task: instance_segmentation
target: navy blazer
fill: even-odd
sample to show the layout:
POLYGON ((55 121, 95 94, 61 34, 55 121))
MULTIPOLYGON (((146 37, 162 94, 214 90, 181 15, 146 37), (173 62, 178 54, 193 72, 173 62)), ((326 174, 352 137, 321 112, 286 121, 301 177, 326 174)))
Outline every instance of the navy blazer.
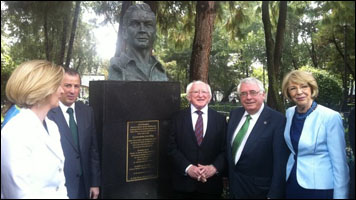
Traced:
POLYGON ((61 137, 61 142, 65 159, 64 167, 64 171, 69 198, 76 198, 78 195, 78 191, 81 171, 80 166, 82 166, 82 172, 87 196, 89 199, 89 187, 96 187, 100 186, 100 180, 101 174, 97 140, 93 110, 93 109, 79 101, 75 103, 75 111, 78 129, 79 145, 80 150, 75 146, 71 131, 65 119, 60 107, 54 108, 48 112, 48 118, 54 121, 58 126, 61 137))
POLYGON ((260 115, 247 140, 239 160, 236 165, 232 156, 231 144, 233 135, 245 111, 243 107, 231 111, 228 124, 227 139, 227 155, 229 174, 230 193, 231 197, 236 198, 284 198, 285 184, 285 172, 288 155, 288 149, 285 143, 283 135, 286 118, 280 113, 273 110, 264 104, 264 108, 260 115))
POLYGON ((221 175, 226 167, 225 148, 225 143, 226 139, 225 135, 226 127, 226 118, 212 109, 208 108, 208 116, 207 129, 201 145, 198 145, 192 123, 191 113, 191 109, 187 108, 176 113, 172 120, 171 132, 170 134, 168 147, 169 155, 172 160, 173 168, 173 187, 176 191, 185 192, 198 192, 208 194, 221 194, 223 185, 222 184, 222 179, 221 175), (200 164, 205 165, 213 164, 219 173, 209 178, 206 183, 199 182, 185 173, 185 169, 191 164, 196 165, 200 164))

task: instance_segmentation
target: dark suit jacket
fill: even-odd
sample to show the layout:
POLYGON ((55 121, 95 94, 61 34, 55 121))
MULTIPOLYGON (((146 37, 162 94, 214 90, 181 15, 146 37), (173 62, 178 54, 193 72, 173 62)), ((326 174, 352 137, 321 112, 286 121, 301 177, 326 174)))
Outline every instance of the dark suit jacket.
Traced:
POLYGON ((226 139, 225 135, 226 127, 226 118, 212 109, 208 109, 208 116, 207 129, 201 145, 198 145, 192 123, 191 113, 191 109, 189 108, 176 113, 172 120, 172 128, 169 140, 169 155, 172 159, 173 169, 173 186, 176 191, 185 192, 198 192, 208 194, 221 194, 222 190, 222 179, 221 175, 226 166, 225 149, 225 143, 226 139), (185 173, 185 169, 191 164, 196 165, 200 164, 205 165, 213 164, 219 173, 209 178, 206 183, 199 182, 185 173))
POLYGON ((61 136, 61 142, 65 158, 64 171, 69 198, 76 198, 79 186, 80 176, 80 168, 82 165, 82 172, 84 180, 85 188, 88 198, 89 196, 89 188, 100 186, 100 176, 101 178, 100 164, 96 134, 93 110, 92 108, 80 102, 75 102, 75 111, 78 129, 79 145, 80 150, 75 146, 70 128, 68 126, 60 107, 54 108, 48 112, 48 118, 54 121, 58 126, 61 136))
MULTIPOLYGON (((350 113, 348 121, 349 125, 349 137, 350 145, 355 156, 356 152, 355 151, 355 108, 353 108, 350 113)), ((355 162, 351 163, 350 174, 350 187, 349 198, 351 199, 355 199, 355 162)))
POLYGON ((282 114, 273 110, 266 105, 260 115, 246 142, 240 158, 236 165, 235 164, 232 155, 231 143, 233 135, 245 111, 245 108, 238 108, 232 111, 231 111, 228 125, 227 138, 227 156, 229 173, 230 195, 234 198, 284 198, 285 184, 286 164, 288 156, 288 149, 285 143, 283 134, 286 120, 282 114))

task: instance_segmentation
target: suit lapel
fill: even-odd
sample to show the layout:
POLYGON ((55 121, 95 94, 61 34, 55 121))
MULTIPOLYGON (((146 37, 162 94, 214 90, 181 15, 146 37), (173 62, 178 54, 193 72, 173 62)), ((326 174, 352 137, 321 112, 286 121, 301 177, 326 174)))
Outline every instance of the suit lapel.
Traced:
POLYGON ((191 112, 191 108, 189 107, 186 111, 184 119, 185 121, 185 127, 186 127, 189 129, 186 131, 188 135, 188 137, 190 137, 192 141, 196 141, 194 142, 198 145, 197 141, 193 127, 192 120, 191 112))
POLYGON ((207 119, 208 119, 207 122, 207 128, 201 144, 202 145, 207 142, 204 142, 205 140, 209 140, 209 136, 210 138, 212 133, 213 135, 214 126, 214 122, 216 122, 215 117, 215 116, 210 108, 208 108, 207 119))
POLYGON ((250 134, 247 140, 241 155, 241 158, 245 152, 246 154, 247 152, 252 150, 255 148, 257 148, 259 139, 262 135, 264 131, 265 131, 267 126, 270 122, 269 117, 270 114, 267 109, 266 104, 265 106, 257 121, 250 134))
POLYGON ((286 142, 286 143, 291 151, 292 151, 294 155, 295 154, 293 146, 291 141, 290 134, 290 129, 292 124, 292 120, 294 115, 295 109, 295 107, 288 112, 287 110, 287 120, 285 128, 284 135, 286 142))
POLYGON ((59 140, 60 135, 54 134, 60 132, 56 130, 55 131, 53 126, 48 120, 48 118, 45 118, 48 130, 48 134, 47 132, 42 130, 42 126, 41 129, 41 136, 44 136, 45 138, 47 148, 51 151, 61 160, 63 160, 63 153, 62 148, 60 142, 58 142, 59 140))
POLYGON ((243 108, 239 109, 236 113, 235 111, 232 117, 231 115, 231 122, 229 120, 229 123, 231 123, 230 127, 228 134, 229 140, 228 139, 229 143, 230 147, 231 147, 232 138, 234 133, 235 132, 238 125, 241 120, 242 117, 245 111, 243 108))
POLYGON ((75 144, 74 145, 74 140, 70 129, 66 121, 63 113, 59 106, 51 111, 55 112, 54 113, 54 118, 58 125, 60 132, 60 133, 62 137, 63 135, 64 139, 68 140, 68 141, 75 150, 78 151, 78 150, 75 144))
POLYGON ((78 131, 78 137, 79 149, 82 146, 81 141, 83 141, 82 137, 84 136, 82 134, 84 130, 84 117, 82 116, 83 110, 83 108, 77 103, 75 103, 75 111, 77 123, 78 131))

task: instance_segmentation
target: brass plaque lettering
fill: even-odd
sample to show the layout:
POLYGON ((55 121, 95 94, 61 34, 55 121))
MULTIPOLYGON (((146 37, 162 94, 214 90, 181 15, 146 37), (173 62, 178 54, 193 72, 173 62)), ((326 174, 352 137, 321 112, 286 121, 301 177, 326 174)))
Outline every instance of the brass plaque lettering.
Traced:
POLYGON ((126 164, 126 182, 130 182, 151 179, 158 178, 158 157, 159 120, 148 120, 146 121, 131 121, 127 122, 127 141, 126 164))

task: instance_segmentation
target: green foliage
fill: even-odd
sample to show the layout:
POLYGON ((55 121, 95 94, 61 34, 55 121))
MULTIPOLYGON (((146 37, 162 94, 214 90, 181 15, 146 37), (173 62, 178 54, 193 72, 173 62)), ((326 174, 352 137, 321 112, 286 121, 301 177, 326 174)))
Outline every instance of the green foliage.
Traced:
POLYGON ((1 104, 4 104, 5 102, 5 89, 7 81, 9 78, 12 72, 15 68, 15 65, 10 55, 9 56, 8 48, 3 40, 1 40, 1 104))
POLYGON ((305 67, 300 68, 300 70, 307 71, 311 72, 315 78, 317 82, 319 89, 319 94, 316 100, 318 103, 333 109, 335 110, 339 110, 340 103, 342 99, 342 93, 341 80, 336 77, 331 73, 325 70, 317 69, 307 66, 303 66, 305 67))
MULTIPOLYGON (((343 77, 343 59, 342 55, 346 46, 348 56, 347 61, 353 74, 355 67, 355 34, 354 30, 355 18, 355 3, 344 1, 289 1, 288 5, 287 20, 281 63, 280 81, 288 71, 307 65, 326 70, 332 74, 339 80, 343 77), (344 25, 347 25, 346 40, 345 44, 344 25)), ((217 3, 217 15, 215 20, 211 53, 209 71, 209 83, 213 92, 218 91, 223 94, 225 100, 241 79, 247 76, 254 76, 268 84, 268 72, 263 76, 262 68, 255 69, 251 66, 256 62, 260 62, 266 69, 266 55, 265 38, 261 16, 261 2, 232 1, 217 3)), ((46 55, 44 23, 47 15, 50 60, 57 62, 59 53, 65 21, 67 17, 69 22, 67 39, 68 41, 73 15, 73 1, 44 2, 30 1, 2 1, 1 22, 2 54, 2 84, 2 95, 7 78, 15 66, 26 60, 33 59, 45 59, 46 55)), ((157 39, 152 53, 162 62, 172 81, 179 81, 183 92, 188 83, 191 52, 191 48, 194 38, 196 2, 188 1, 159 1, 157 5, 157 39)), ((122 2, 82 2, 82 13, 92 10, 105 17, 103 22, 95 19, 88 24, 79 19, 72 57, 72 66, 79 69, 81 73, 99 71, 108 65, 108 61, 102 61, 96 55, 96 44, 91 30, 98 27, 102 24, 118 22, 121 10, 122 2)), ((271 26, 276 27, 279 14, 279 2, 270 2, 271 26)), ((322 94, 317 100, 323 99, 322 94)))
POLYGON ((355 1, 331 1, 329 2, 320 3, 321 7, 321 11, 322 19, 317 26, 319 30, 315 37, 315 41, 324 56, 322 58, 325 63, 325 68, 332 71, 340 76, 344 76, 342 75, 344 65, 339 63, 344 63, 344 49, 346 45, 348 58, 348 63, 350 66, 351 73, 355 74, 355 1))
MULTIPOLYGON (((4 4, 8 8, 2 10, 2 34, 5 28, 9 34, 0 36, 12 42, 9 45, 9 54, 13 59, 14 63, 17 65, 27 60, 36 59, 47 59, 61 65, 60 59, 62 40, 65 39, 65 52, 67 52, 69 39, 69 35, 71 28, 74 9, 74 5, 72 1, 42 2, 31 1, 27 2, 23 1, 15 2, 5 1, 4 4), (64 27, 68 27, 65 35, 64 27), (45 53, 48 47, 48 57, 45 53), (47 31, 47 39, 46 36, 46 29, 47 31)), ((92 30, 96 24, 92 25, 82 21, 82 18, 79 18, 76 31, 71 62, 70 66, 77 69, 81 72, 91 72, 93 68, 98 68, 101 63, 96 55, 96 48, 92 30)), ((86 3, 81 4, 86 9, 81 9, 81 12, 84 12, 97 4, 86 3)))
POLYGON ((188 108, 190 104, 187 98, 185 97, 187 96, 186 93, 182 93, 180 98, 181 100, 180 104, 180 108, 183 109, 188 108))
POLYGON ((226 113, 228 115, 230 112, 231 111, 236 108, 241 106, 241 104, 239 103, 218 103, 214 104, 210 104, 209 107, 215 110, 220 112, 221 113, 226 113))
POLYGON ((180 51, 186 48, 190 48, 193 41, 194 35, 195 13, 195 8, 196 2, 188 1, 160 1, 157 12, 157 33, 159 37, 163 37, 168 44, 166 45, 171 46, 180 51))

